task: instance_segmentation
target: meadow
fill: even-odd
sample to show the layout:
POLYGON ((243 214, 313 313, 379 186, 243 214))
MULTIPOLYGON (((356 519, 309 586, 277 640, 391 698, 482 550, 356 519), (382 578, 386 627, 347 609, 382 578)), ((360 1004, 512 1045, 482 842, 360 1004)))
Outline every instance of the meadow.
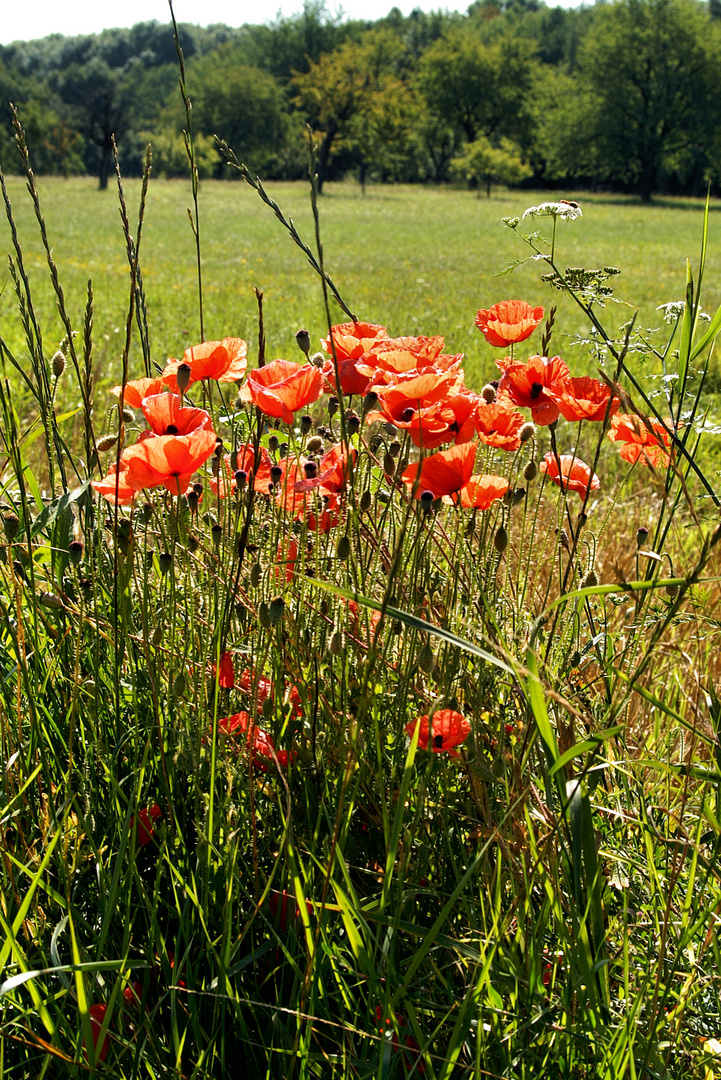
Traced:
MULTIPOLYGON (((84 180, 38 180, 50 247, 64 290, 61 315, 23 180, 7 180, 18 240, 2 295, 0 630, 0 979, 0 1076, 231 1077, 276 1078, 713 1079, 721 1074, 721 753, 718 430, 704 413, 716 401, 714 342, 721 325, 717 210, 686 199, 644 207, 620 197, 586 197, 578 219, 566 203, 507 227, 544 196, 497 192, 487 201, 469 192, 332 185, 318 202, 325 265, 360 324, 325 306, 319 278, 257 195, 240 184, 202 183, 199 198, 206 340, 202 344, 188 184, 151 181, 140 251, 123 237, 116 200, 84 180), (494 276, 540 244, 533 233, 556 237, 556 289, 540 281, 549 261, 528 261, 509 277, 494 276), (575 266, 622 270, 582 280, 575 266), (140 269, 148 321, 136 321, 140 269), (253 286, 263 291, 264 345, 253 286), (668 322, 656 308, 681 300, 668 322), (530 303, 491 309, 512 296, 530 303)), ((268 189, 313 249, 315 228, 308 186, 277 184, 268 189)), ((133 236, 140 186, 124 184, 133 236)))

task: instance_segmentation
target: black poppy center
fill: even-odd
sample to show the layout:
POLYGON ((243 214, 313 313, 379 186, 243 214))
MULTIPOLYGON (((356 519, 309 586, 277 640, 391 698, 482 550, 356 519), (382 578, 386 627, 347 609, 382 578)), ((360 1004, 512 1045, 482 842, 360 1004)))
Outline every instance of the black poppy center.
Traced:
POLYGON ((401 418, 403 422, 409 422, 413 418, 415 409, 409 406, 402 411, 401 418))
POLYGON ((178 435, 178 427, 174 424, 169 424, 166 428, 166 435, 178 435))
POLYGON ((532 399, 537 399, 541 394, 543 390, 543 384, 536 382, 534 382, 531 387, 530 395, 532 399))
POLYGON ((434 737, 433 743, 436 748, 442 748, 443 744, 443 736, 439 734, 434 737))

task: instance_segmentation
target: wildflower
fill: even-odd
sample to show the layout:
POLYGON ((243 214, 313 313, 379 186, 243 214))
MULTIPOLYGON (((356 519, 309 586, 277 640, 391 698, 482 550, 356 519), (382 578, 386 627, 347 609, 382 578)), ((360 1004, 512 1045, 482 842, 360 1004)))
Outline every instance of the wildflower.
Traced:
POLYGON ((132 503, 137 493, 135 488, 130 484, 126 464, 121 461, 121 468, 118 475, 117 463, 111 464, 107 476, 98 481, 92 481, 91 485, 96 492, 101 495, 112 505, 127 505, 132 503))
POLYGON ((603 421, 609 411, 612 415, 619 407, 619 399, 612 395, 610 387, 601 381, 586 376, 578 378, 570 378, 557 386, 546 389, 545 394, 555 402, 564 418, 569 421, 603 421))
POLYGON ((293 414, 301 408, 316 401, 322 393, 323 383, 321 372, 310 364, 301 365, 294 362, 279 359, 258 369, 249 372, 246 384, 239 392, 239 397, 246 402, 251 402, 259 407, 263 413, 281 420, 290 425, 293 421, 293 414))
POLYGON ((471 730, 469 721, 459 713, 449 708, 436 712, 431 719, 426 715, 420 717, 406 725, 405 730, 411 739, 419 726, 418 747, 424 750, 430 747, 434 753, 448 752, 450 756, 458 758, 459 754, 454 748, 464 742, 471 730))
POLYGON ((559 407, 547 391, 557 390, 569 377, 569 369, 560 357, 547 358, 536 355, 531 357, 527 363, 511 363, 505 369, 499 384, 499 394, 507 393, 516 406, 530 408, 534 423, 543 426, 553 423, 559 416, 559 407))
MULTIPOLYGON (((144 378, 127 382, 125 386, 124 405, 131 408, 140 408, 143 398, 158 395, 167 390, 167 386, 162 376, 155 378, 144 378)), ((111 391, 115 396, 120 397, 122 390, 122 386, 115 386, 111 391)))
POLYGON ((573 455, 562 455, 558 457, 553 453, 549 451, 539 465, 540 471, 544 473, 565 492, 570 491, 576 492, 582 500, 586 499, 591 490, 597 490, 600 486, 600 480, 582 460, 573 455))
MULTIPOLYGON (((140 847, 146 847, 151 841, 155 832, 153 824, 162 817, 162 811, 158 804, 154 803, 150 807, 141 809, 138 814, 137 837, 137 845, 140 847)), ((130 818, 130 828, 132 829, 135 824, 135 815, 130 818)))
POLYGON ((475 460, 476 443, 467 443, 438 453, 426 458, 418 464, 411 464, 403 471, 402 478, 407 485, 417 484, 417 499, 426 490, 432 491, 435 499, 444 496, 454 496, 470 481, 475 460))
POLYGON ((97 1060, 103 1061, 107 1058, 108 1046, 107 1031, 99 1044, 103 1022, 107 1009, 107 1005, 103 1003, 99 1003, 91 1006, 88 1010, 91 1024, 91 1029, 94 1047, 97 1060))
POLYGON ((544 317, 544 307, 533 307, 525 301, 516 300, 508 300, 494 305, 489 309, 478 310, 475 320, 476 325, 491 346, 504 348, 515 343, 525 340, 531 335, 544 317))
POLYGON ((282 760, 269 733, 252 722, 247 712, 240 712, 218 721, 218 732, 224 735, 232 737, 245 735, 247 745, 252 739, 253 759, 253 766, 261 772, 267 772, 269 765, 275 760, 280 766, 287 765, 295 759, 296 754, 284 751, 282 760))
MULTIPOLYGON (((232 689, 235 684, 235 676, 232 655, 230 651, 224 651, 220 658, 219 668, 217 675, 219 686, 224 689, 232 689)), ((216 678, 216 665, 213 663, 213 678, 216 678)))
POLYGON ((476 430, 482 442, 495 448, 510 451, 516 451, 521 445, 521 431, 525 422, 522 414, 514 409, 509 409, 497 404, 485 404, 479 407, 476 416, 476 430))
POLYGON ((163 372, 162 378, 173 391, 178 392, 177 372, 182 363, 190 367, 189 385, 205 379, 223 382, 237 382, 244 376, 247 365, 247 344, 243 339, 227 337, 220 341, 207 341, 185 350, 182 360, 169 360, 163 372))
POLYGON ((670 436, 665 426, 657 421, 642 419, 634 415, 616 413, 612 420, 608 436, 611 441, 621 443, 620 452, 622 459, 630 463, 640 462, 651 467, 667 466, 669 459, 670 436))
MULTIPOLYGON (((387 337, 386 328, 375 324, 350 322, 332 327, 331 333, 340 379, 340 390, 348 396, 365 394, 369 384, 369 376, 359 373, 355 362, 365 355, 375 343, 387 337)), ((338 392, 335 377, 335 365, 332 357, 322 365, 322 375, 327 385, 327 391, 338 392)), ((331 337, 321 342, 325 351, 332 354, 331 337)))
MULTIPOLYGON (((506 478, 493 475, 480 475, 471 476, 471 478, 458 493, 458 500, 463 507, 485 510, 489 509, 493 502, 503 497, 509 489, 509 483, 506 478)), ((449 502, 454 501, 449 498, 449 502)))
POLYGON ((453 391, 458 389, 458 377, 455 372, 441 374, 431 373, 421 375, 378 390, 378 409, 367 414, 368 423, 380 420, 391 423, 397 428, 408 431, 415 446, 432 449, 449 440, 449 427, 455 420, 455 414, 446 401, 453 391))
POLYGON ((163 393, 144 397, 139 405, 152 431, 144 433, 147 438, 151 433, 157 436, 168 435, 186 435, 197 430, 212 430, 212 419, 205 410, 182 406, 182 397, 173 393, 163 393))
POLYGON ((563 221, 572 221, 582 216, 582 211, 580 206, 575 201, 567 200, 559 200, 555 202, 549 201, 527 208, 522 215, 523 219, 530 216, 551 216, 559 219, 563 221))
MULTIPOLYGON (((272 914, 275 927, 280 933, 285 933, 289 926, 293 926, 301 917, 301 909, 294 896, 285 889, 281 892, 274 890, 268 894, 268 905, 272 914)), ((310 917, 313 913, 312 901, 305 899, 305 907, 310 917)))
POLYGON ((239 445, 234 453, 235 470, 231 464, 231 455, 224 455, 223 464, 218 477, 210 478, 210 487, 213 494, 223 498, 238 491, 238 473, 245 473, 245 484, 249 487, 251 478, 255 475, 254 490, 259 493, 267 494, 271 480, 272 461, 269 452, 264 448, 260 447, 257 468, 254 446, 250 443, 239 445))
POLYGON ((193 474, 214 452, 217 440, 213 431, 199 429, 189 434, 182 436, 167 435, 148 438, 123 451, 122 461, 129 486, 135 490, 163 486, 174 496, 185 493, 193 474))
MULTIPOLYGON (((247 693, 254 696, 258 708, 261 708, 265 700, 270 697, 272 701, 272 685, 271 680, 264 676, 255 677, 251 669, 246 668, 238 678, 238 687, 247 693)), ((292 709, 293 715, 300 717, 303 713, 302 704, 299 691, 294 684, 290 689, 288 696, 292 709)))

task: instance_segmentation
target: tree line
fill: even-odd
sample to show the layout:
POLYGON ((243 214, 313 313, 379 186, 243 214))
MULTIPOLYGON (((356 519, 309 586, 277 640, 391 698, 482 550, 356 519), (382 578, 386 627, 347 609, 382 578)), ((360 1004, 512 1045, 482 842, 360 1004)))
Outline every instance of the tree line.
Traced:
MULTIPOLYGON (((194 149, 201 177, 231 176, 214 136, 225 140, 250 169, 269 179, 296 179, 307 174, 307 125, 317 138, 319 183, 351 173, 364 182, 441 182, 456 179, 488 191, 494 182, 549 187, 571 184, 631 191, 648 200, 654 192, 695 193, 721 185, 721 0, 615 0, 572 9, 550 7, 538 0, 474 0, 465 14, 415 11, 405 17, 396 7, 378 21, 344 20, 329 14, 322 0, 307 0, 302 13, 263 25, 178 26, 192 108, 194 149)), ((187 172, 184 136, 185 110, 178 91, 178 65, 171 27, 152 22, 75 38, 59 35, 0 47, 0 100, 17 105, 37 173, 63 174, 92 173, 105 187, 111 167, 114 135, 126 175, 140 173, 148 140, 153 143, 154 174, 171 177, 187 172)), ((0 160, 8 173, 16 163, 9 109, 0 117, 0 160)))

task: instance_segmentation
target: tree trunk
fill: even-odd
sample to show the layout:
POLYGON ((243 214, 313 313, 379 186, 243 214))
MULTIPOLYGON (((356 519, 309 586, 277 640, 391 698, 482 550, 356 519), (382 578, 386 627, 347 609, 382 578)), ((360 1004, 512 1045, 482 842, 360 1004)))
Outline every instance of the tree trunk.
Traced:
POLYGON ((336 123, 331 123, 328 128, 321 143, 316 164, 318 195, 322 194, 323 185, 325 180, 330 153, 331 146, 338 129, 336 123))
POLYGON ((110 169, 112 146, 103 146, 99 171, 98 175, 99 179, 99 190, 106 190, 108 185, 108 178, 110 169))

